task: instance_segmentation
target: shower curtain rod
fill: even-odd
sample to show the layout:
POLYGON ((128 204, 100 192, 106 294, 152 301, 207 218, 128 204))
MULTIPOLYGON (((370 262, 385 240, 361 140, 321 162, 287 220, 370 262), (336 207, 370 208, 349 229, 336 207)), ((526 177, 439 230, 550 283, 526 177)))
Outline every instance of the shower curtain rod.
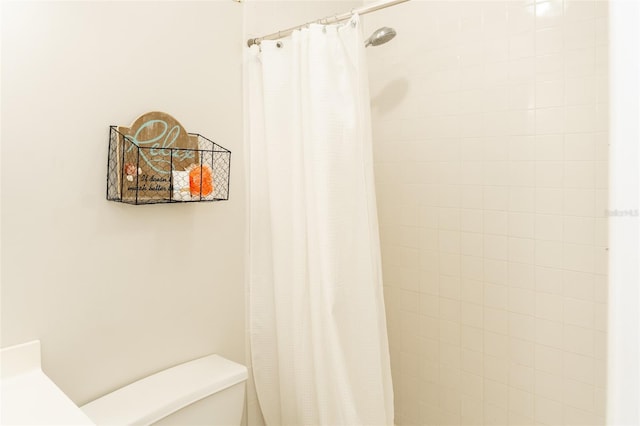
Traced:
POLYGON ((355 14, 363 15, 402 3, 409 1, 410 0, 385 0, 357 9, 353 9, 349 12, 347 12, 337 15, 326 17, 274 33, 260 37, 247 39, 247 45, 250 47, 255 44, 259 45, 262 40, 275 40, 286 36, 299 29, 315 23, 320 24, 327 24, 336 23, 348 19, 355 14))

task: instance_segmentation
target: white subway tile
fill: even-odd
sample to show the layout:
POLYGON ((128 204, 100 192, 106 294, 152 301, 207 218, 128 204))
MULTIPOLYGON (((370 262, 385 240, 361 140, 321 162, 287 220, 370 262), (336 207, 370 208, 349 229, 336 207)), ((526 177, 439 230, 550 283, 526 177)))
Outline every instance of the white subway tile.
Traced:
POLYGON ((439 230, 439 249, 441 252, 452 253, 460 253, 460 233, 457 231, 439 230))
POLYGON ((508 220, 508 213, 504 211, 485 211, 484 216, 484 234, 505 235, 507 234, 508 220))
MULTIPOLYGON (((526 32, 513 35, 509 37, 509 59, 519 59, 527 57, 534 56, 534 45, 537 40, 534 36, 534 31, 526 31, 526 32)), ((595 24, 594 26, 594 32, 595 30, 595 24)))
POLYGON ((535 318, 530 315, 524 315, 510 312, 508 318, 508 332, 511 337, 524 340, 534 341, 535 335, 535 318))
POLYGON ((565 353, 560 349, 548 346, 537 344, 535 348, 535 369, 559 376, 563 376, 564 372, 563 358, 565 353))
POLYGON ((439 258, 439 270, 441 275, 460 276, 460 254, 440 253, 439 258))
MULTIPOLYGON (((535 128, 536 134, 554 134, 563 133, 565 130, 565 111, 563 107, 553 107, 551 108, 542 108, 536 109, 535 124, 535 128)), ((576 115, 580 115, 580 112, 571 114, 572 119, 571 124, 575 127, 582 125, 576 120, 581 118, 584 114, 580 117, 575 117, 576 115)))
MULTIPOLYGON (((483 263, 483 259, 478 257, 468 256, 461 256, 461 276, 463 279, 463 285, 464 283, 464 279, 475 280, 480 281, 484 278, 483 263)), ((465 293, 463 290, 463 294, 465 293)))
MULTIPOLYGON (((514 413, 519 415, 528 419, 532 419, 534 415, 534 394, 530 392, 524 391, 519 389, 509 388, 508 392, 510 413, 514 413)), ((512 423, 511 420, 509 424, 518 424, 523 425, 522 420, 517 423, 512 423)))
POLYGON ((493 161, 486 164, 484 170, 484 174, 483 185, 506 185, 509 181, 509 163, 506 161, 493 161))
POLYGON ((565 131, 568 133, 592 132, 597 130, 596 121, 597 118, 595 105, 579 105, 575 106, 567 106, 565 111, 566 115, 564 126, 565 131))
POLYGON ((565 404, 563 418, 563 424, 569 426, 598 426, 606 424, 604 416, 599 416, 595 413, 588 411, 582 410, 565 404))
MULTIPOLYGON (((461 297, 461 281, 460 277, 441 275, 439 278, 439 296, 444 299, 440 301, 447 301, 444 303, 453 302, 458 303, 461 297)), ((459 312, 456 314, 455 318, 451 317, 452 313, 446 310, 448 306, 441 302, 440 309, 441 317, 447 319, 458 321, 459 319, 459 312), (442 312, 448 313, 446 315, 442 312)), ((455 308, 459 311, 459 310, 459 305, 455 308)))
POLYGON ((536 78, 535 69, 535 57, 522 57, 524 58, 516 59, 512 58, 509 62, 509 81, 514 84, 529 84, 534 82, 536 78))
POLYGON ((535 54, 539 56, 547 55, 561 52, 563 48, 564 42, 563 26, 556 26, 537 30, 535 33, 535 54))
POLYGON ((484 329, 495 333, 504 334, 508 334, 509 325, 508 316, 508 311, 501 309, 497 309, 486 307, 484 309, 484 329))
POLYGON ((483 138, 476 137, 474 138, 462 138, 460 142, 460 159, 463 161, 481 161, 483 158, 483 151, 484 147, 483 142, 483 138))
POLYGON ((536 321, 536 343, 560 349, 566 349, 567 345, 563 336, 562 322, 550 321, 545 319, 537 318, 536 321))
MULTIPOLYGON (((444 340, 440 340, 439 348, 440 354, 440 359, 441 373, 443 368, 452 369, 450 370, 457 371, 458 376, 460 373, 460 364, 461 366, 460 351, 459 340, 453 343, 449 341, 444 340)), ((441 333, 441 336, 446 334, 445 333, 441 333)), ((446 328, 445 330, 440 330, 447 332, 446 328)))
POLYGON ((499 309, 507 309, 508 289, 506 286, 496 284, 486 283, 484 285, 484 305, 488 307, 499 309))
POLYGON ((593 246, 589 245, 573 244, 565 243, 563 247, 562 254, 563 265, 564 269, 591 273, 595 272, 595 266, 596 254, 593 246))
POLYGON ((565 164, 565 178, 564 183, 566 188, 594 188, 596 181, 596 163, 591 161, 569 162, 568 160, 565 164))
MULTIPOLYGON (((536 85, 535 100, 536 107, 539 108, 556 107, 564 105, 565 81, 562 79, 559 80, 545 81, 538 82, 536 85)), ((569 83, 567 82, 567 90, 569 87, 569 83)))
POLYGON ((419 303, 419 312, 421 315, 425 315, 433 317, 439 317, 439 296, 431 294, 420 293, 418 297, 419 303))
POLYGON ((509 164, 509 182, 511 186, 531 187, 535 185, 535 179, 536 163, 532 161, 511 161, 509 164))
POLYGON ((483 211, 478 209, 460 209, 460 230, 464 232, 468 232, 479 233, 483 231, 483 211))
POLYGON ((483 306, 479 304, 466 302, 461 302, 461 314, 460 321, 462 325, 472 326, 479 327, 483 327, 483 306))
POLYGON ((563 338, 563 348, 565 351, 587 356, 595 356, 595 346, 596 334, 594 330, 568 325, 564 325, 563 338))
POLYGON ((591 133, 584 134, 569 134, 565 135, 564 154, 565 161, 592 161, 596 159, 596 151, 595 153, 596 141, 595 134, 591 133))
POLYGON ((563 405, 561 402, 543 397, 539 395, 535 395, 535 421, 539 424, 552 426, 556 426, 563 415, 563 405))
POLYGON ((596 68, 596 51, 592 48, 582 48, 567 51, 566 54, 565 63, 566 75, 568 79, 578 77, 591 76, 595 74, 596 68))
POLYGON ((461 392, 462 396, 467 396, 472 398, 481 400, 483 397, 483 377, 479 375, 473 374, 462 369, 461 374, 461 385, 462 387, 461 392))
POLYGON ((485 39, 485 40, 482 46, 484 62, 487 63, 503 63, 508 60, 509 46, 508 39, 504 38, 500 38, 490 39, 485 39))
POLYGON ((535 6, 536 22, 536 28, 540 29, 544 28, 557 26, 562 24, 564 12, 563 7, 563 0, 550 0, 548 1, 536 2, 535 6))
POLYGON ((564 320, 565 324, 573 325, 588 328, 594 328, 595 322, 595 304, 592 302, 569 298, 564 298, 564 320))
POLYGON ((480 161, 463 161, 460 166, 460 183, 464 185, 474 185, 482 181, 484 173, 484 164, 480 161))
MULTIPOLYGON (((535 209, 536 213, 547 215, 558 215, 563 213, 563 195, 566 200, 565 190, 557 188, 536 188, 535 193, 535 209)), ((575 202, 572 197, 570 201, 573 203, 568 211, 580 211, 579 208, 574 206, 575 202)), ((584 207, 580 203, 579 207, 584 207)))
POLYGON ((595 378, 595 364, 596 360, 594 358, 568 352, 563 352, 563 377, 588 384, 594 384, 595 378))
MULTIPOLYGON (((565 56, 560 53, 554 53, 540 56, 540 55, 535 57, 535 79, 539 82, 543 81, 556 80, 564 78, 565 72, 565 56)), ((595 54, 594 56, 594 65, 595 63, 595 54)))
MULTIPOLYGON (((596 19, 587 19, 585 20, 566 22, 564 27, 565 31, 564 43, 567 50, 593 47, 596 43, 596 19)), ((581 3, 594 3, 589 1, 581 3)), ((567 19, 569 16, 567 13, 567 19)))
POLYGON ((596 19, 596 45, 607 45, 609 42, 609 19, 606 17, 601 17, 596 19))
POLYGON ((554 241, 545 241, 539 240, 536 241, 535 254, 535 259, 536 265, 551 268, 563 268, 563 247, 562 243, 554 241))
POLYGON ((599 360, 606 358, 607 354, 607 335, 605 331, 594 331, 594 357, 599 360))
POLYGON ((483 205, 483 194, 482 187, 475 185, 469 185, 467 186, 462 186, 459 191, 460 201, 460 207, 470 209, 482 209, 483 205))
MULTIPOLYGON (((461 367, 463 371, 469 372, 477 375, 482 376, 483 372, 483 363, 484 355, 482 350, 475 351, 470 349, 466 349, 463 343, 463 348, 461 351, 461 367)), ((463 336, 464 334, 464 326, 463 328, 463 336)))
POLYGON ((536 107, 536 86, 532 83, 526 83, 524 84, 518 84, 509 86, 508 97, 508 107, 513 110, 524 109, 531 109, 536 107))
POLYGON ((440 294, 439 301, 439 317, 444 320, 459 323, 460 321, 460 301, 455 299, 451 299, 444 297, 440 294))
POLYGON ((599 331, 607 331, 607 305, 603 303, 596 303, 595 306, 594 324, 594 328, 599 331))
MULTIPOLYGON (((499 284, 505 286, 508 284, 507 279, 507 262, 502 260, 497 260, 485 258, 483 262, 483 272, 484 280, 488 283, 499 284)), ((499 307, 498 305, 493 307, 499 307)))
POLYGON ((528 213, 517 213, 513 212, 509 214, 509 235, 514 237, 527 238, 534 238, 534 221, 535 215, 528 213))
POLYGON ((462 232, 460 238, 460 252, 462 255, 482 257, 483 255, 483 234, 479 233, 474 233, 462 232))
POLYGON ((560 402, 563 402, 563 380, 561 376, 547 373, 536 369, 535 376, 535 394, 539 396, 560 402))
POLYGON ((564 219, 564 231, 563 240, 568 243, 583 244, 588 244, 592 245, 594 243, 595 231, 595 223, 596 219, 592 217, 566 216, 564 219))
POLYGON ((535 152, 534 148, 535 138, 532 136, 510 136, 509 139, 509 143, 508 148, 509 154, 508 158, 512 161, 530 161, 535 159, 535 152))
POLYGON ((503 161, 508 160, 508 150, 509 138, 505 136, 500 137, 489 137, 483 138, 483 148, 484 150, 483 157, 486 163, 486 167, 492 168, 496 165, 495 161, 503 161))
POLYGON ((537 161, 535 164, 535 186, 539 188, 562 188, 564 183, 565 175, 564 166, 566 165, 561 161, 537 161))
MULTIPOLYGON (((535 110, 514 110, 507 112, 507 133, 510 135, 534 135, 535 131, 535 110)), ((604 107, 602 110, 605 111, 604 107)), ((603 113, 602 117, 604 117, 603 113)))
POLYGON ((534 212, 535 200, 535 192, 534 188, 530 188, 522 187, 515 188, 511 187, 508 191, 508 210, 514 212, 534 212))
POLYGON ((556 241, 562 241, 563 237, 563 223, 562 216, 556 215, 545 215, 537 214, 535 217, 535 238, 539 240, 556 241))
POLYGON ((504 359, 488 355, 484 355, 484 363, 483 370, 485 379, 503 384, 508 384, 508 376, 509 372, 508 363, 506 363, 504 359))
POLYGON ((563 191, 564 199, 564 212, 567 215, 582 216, 593 216, 596 212, 596 191, 588 189, 566 189, 563 191))
POLYGON ((579 77, 567 79, 565 89, 565 99, 567 105, 572 105, 593 104, 596 100, 596 91, 597 87, 596 78, 592 75, 587 77, 579 78, 579 77))
POLYGON ((512 262, 508 262, 508 281, 510 286, 533 290, 535 287, 535 270, 533 264, 528 264, 512 262))
POLYGON ((535 159, 539 161, 558 161, 563 158, 564 138, 562 134, 550 134, 548 135, 536 135, 535 140, 535 159))
POLYGON ((536 287, 536 291, 537 291, 555 294, 562 294, 563 290, 562 274, 563 270, 553 268, 541 267, 537 266, 535 271, 536 287))
MULTIPOLYGON (((476 398, 470 397, 463 395, 461 402, 461 424, 472 426, 478 425, 478 426, 482 425, 484 417, 483 407, 483 403, 480 398, 476 398)), ((438 424, 436 423, 432 423, 426 422, 423 424, 438 424)))
POLYGON ((467 326, 463 325, 461 328, 461 344, 462 348, 467 349, 471 351, 478 352, 483 352, 483 332, 481 328, 467 326))
POLYGON ((509 193, 508 188, 504 186, 484 186, 482 191, 483 197, 483 205, 485 210, 508 210, 509 196, 508 198, 509 193))
POLYGON ((550 321, 559 322, 563 322, 563 297, 557 295, 546 293, 537 293, 535 299, 536 313, 536 317, 545 319, 550 321))
POLYGON ((506 384, 497 382, 489 379, 485 378, 484 383, 484 387, 483 394, 485 403, 491 404, 503 408, 508 408, 508 388, 506 384))
POLYGON ((535 6, 532 4, 520 2, 508 2, 507 6, 508 20, 508 27, 510 34, 517 34, 523 32, 534 30, 535 10, 535 6))
MULTIPOLYGON (((508 69, 505 62, 490 62, 484 64, 483 75, 483 85, 488 86, 505 85, 509 80, 509 76, 508 69)), ((484 106, 484 111, 500 110, 505 109, 501 107, 495 108, 490 106, 495 101, 499 101, 498 105, 506 106, 506 90, 504 93, 500 93, 498 99, 493 99, 484 106)), ((485 89, 485 97, 487 91, 485 89)))
MULTIPOLYGON (((420 316, 417 315, 414 317, 407 318, 419 323, 419 335, 424 338, 436 341, 439 339, 439 319, 429 316, 420 315, 420 316)), ((401 340, 412 344, 415 343, 415 323, 407 324, 407 321, 403 320, 401 324, 403 336, 401 340)))
POLYGON ((593 410, 595 401, 595 388, 591 385, 569 379, 565 379, 563 385, 564 389, 563 402, 568 405, 574 407, 584 410, 593 410))
POLYGON ((484 345, 484 354, 504 359, 506 360, 509 356, 509 338, 505 335, 494 333, 488 331, 484 331, 483 335, 484 345))
POLYGON ((535 371, 533 367, 520 364, 516 363, 511 363, 509 366, 509 385, 514 388, 528 392, 533 392, 535 384, 535 371))
POLYGON ((596 14, 596 5, 597 1, 569 0, 565 0, 564 5, 565 10, 565 14, 567 21, 572 21, 581 20, 589 18, 595 18, 596 14))
POLYGON ((534 349, 535 343, 525 340, 509 337, 509 362, 525 366, 532 367, 534 366, 534 349))
POLYGON ((535 292, 527 289, 511 287, 508 292, 508 308, 510 312, 528 315, 535 315, 535 292))
POLYGON ((422 269, 420 272, 420 276, 419 289, 420 293, 428 294, 437 295, 439 291, 439 275, 436 267, 430 270, 426 269, 422 269))

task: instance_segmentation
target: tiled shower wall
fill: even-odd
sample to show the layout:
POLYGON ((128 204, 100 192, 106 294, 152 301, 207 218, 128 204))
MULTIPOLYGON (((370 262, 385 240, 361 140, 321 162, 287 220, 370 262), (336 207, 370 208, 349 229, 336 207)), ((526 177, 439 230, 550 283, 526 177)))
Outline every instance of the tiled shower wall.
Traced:
POLYGON ((387 45, 369 49, 376 180, 382 242, 385 289, 398 425, 604 425, 607 286, 607 77, 607 3, 591 1, 573 1, 439 2, 414 0, 365 17, 367 33, 383 25, 395 27, 399 35, 387 45))

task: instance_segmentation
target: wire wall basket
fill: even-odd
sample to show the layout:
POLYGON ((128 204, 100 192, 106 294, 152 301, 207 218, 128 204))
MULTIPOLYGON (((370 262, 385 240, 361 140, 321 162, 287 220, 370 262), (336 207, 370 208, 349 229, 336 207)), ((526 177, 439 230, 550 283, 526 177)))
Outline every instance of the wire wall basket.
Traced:
POLYGON ((107 200, 139 205, 145 204, 215 201, 229 200, 230 151, 199 134, 189 133, 188 136, 198 149, 178 148, 156 143, 143 145, 130 136, 119 131, 117 126, 110 126, 107 178, 107 200))

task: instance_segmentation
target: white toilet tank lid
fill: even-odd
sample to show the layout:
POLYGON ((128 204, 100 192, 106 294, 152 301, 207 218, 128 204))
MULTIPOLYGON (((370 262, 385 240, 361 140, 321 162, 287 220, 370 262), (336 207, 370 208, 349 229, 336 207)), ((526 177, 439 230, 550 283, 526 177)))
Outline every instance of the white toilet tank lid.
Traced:
POLYGON ((247 367, 214 354, 175 366, 152 375, 112 392, 81 407, 85 414, 98 425, 149 425, 199 400, 246 380, 247 376, 247 367))

